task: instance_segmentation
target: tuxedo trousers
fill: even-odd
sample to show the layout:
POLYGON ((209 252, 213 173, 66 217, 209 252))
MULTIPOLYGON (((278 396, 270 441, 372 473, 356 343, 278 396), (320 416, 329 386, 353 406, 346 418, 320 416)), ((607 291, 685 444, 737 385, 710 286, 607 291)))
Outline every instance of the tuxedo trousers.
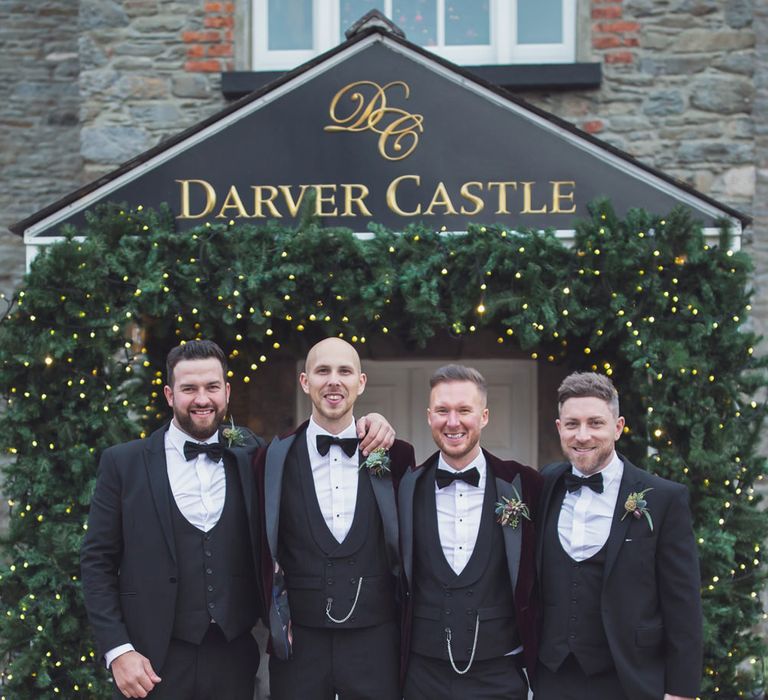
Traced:
POLYGON ((292 656, 287 660, 281 660, 272 655, 269 662, 270 692, 271 700, 333 700, 337 693, 340 700, 399 700, 399 626, 393 621, 370 627, 330 629, 292 625, 292 656))
POLYGON ((559 669, 555 673, 541 663, 537 664, 534 698, 538 700, 629 700, 614 669, 601 673, 589 676, 584 673, 575 657, 570 653, 559 669))
MULTIPOLYGON (((528 693, 528 685, 523 672, 519 666, 520 659, 513 655, 474 662, 466 674, 457 674, 449 661, 412 653, 409 658, 403 695, 405 700, 499 700, 526 700, 528 693)), ((461 662, 456 665, 462 670, 466 666, 466 662, 461 662)))
MULTIPOLYGON (((162 679, 148 695, 148 700, 253 700, 256 673, 259 665, 259 652, 257 643, 249 631, 228 643, 219 626, 211 623, 210 628, 199 645, 176 639, 171 639, 163 668, 155 670, 162 679)), ((113 695, 113 700, 126 700, 117 688, 113 695)))

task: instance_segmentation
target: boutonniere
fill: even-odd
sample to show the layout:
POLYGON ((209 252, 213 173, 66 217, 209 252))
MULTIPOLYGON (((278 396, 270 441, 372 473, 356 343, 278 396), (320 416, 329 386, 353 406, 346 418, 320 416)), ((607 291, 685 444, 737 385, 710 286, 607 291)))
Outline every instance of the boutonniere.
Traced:
POLYGON ((515 528, 519 526, 521 517, 530 520, 530 512, 528 506, 523 501, 513 485, 514 498, 510 499, 502 496, 502 501, 495 504, 495 511, 497 518, 497 522, 504 526, 515 528))
POLYGON ((241 429, 236 427, 232 416, 230 416, 230 426, 222 430, 222 436, 227 442, 227 448, 230 448, 234 446, 240 446, 245 444, 245 436, 241 429))
POLYGON ((653 530, 653 524, 650 512, 647 507, 647 502, 644 495, 649 491, 654 489, 648 488, 642 491, 630 493, 624 505, 625 512, 621 518, 622 522, 626 516, 630 514, 638 520, 644 515, 652 532, 653 530))
POLYGON ((364 462, 360 465, 360 469, 367 468, 370 474, 381 478, 386 473, 390 471, 390 467, 391 461, 387 451, 383 448, 377 448, 370 453, 364 462))

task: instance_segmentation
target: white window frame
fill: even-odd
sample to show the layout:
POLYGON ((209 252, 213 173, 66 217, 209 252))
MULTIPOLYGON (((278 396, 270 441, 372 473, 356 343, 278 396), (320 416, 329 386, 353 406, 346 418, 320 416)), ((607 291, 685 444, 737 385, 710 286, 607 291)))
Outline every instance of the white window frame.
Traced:
MULTIPOLYGON (((569 63, 575 61, 576 47, 577 0, 562 0, 562 44, 517 44, 517 0, 490 0, 491 45, 444 46, 444 8, 446 0, 437 0, 437 18, 438 46, 425 47, 430 51, 459 65, 493 65, 551 63, 569 63), (504 26, 510 30, 503 31, 504 26)), ((289 70, 338 45, 341 41, 337 34, 340 21, 339 0, 312 0, 313 10, 313 48, 306 50, 268 50, 268 3, 281 0, 252 0, 252 66, 254 70, 289 70)), ((393 0, 384 0, 384 12, 391 17, 393 0)))

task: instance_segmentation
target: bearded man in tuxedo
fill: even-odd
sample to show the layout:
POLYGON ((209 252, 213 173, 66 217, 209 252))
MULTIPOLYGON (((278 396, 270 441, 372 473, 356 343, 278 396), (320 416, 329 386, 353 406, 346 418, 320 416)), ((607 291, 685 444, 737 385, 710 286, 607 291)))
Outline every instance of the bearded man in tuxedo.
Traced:
POLYGON ((537 556, 543 615, 535 700, 692 700, 698 692, 702 669, 702 623, 699 564, 686 488, 637 468, 614 449, 626 423, 619 411, 618 393, 608 377, 593 373, 573 373, 559 386, 557 428, 566 462, 549 465, 542 472, 545 482, 538 533, 537 556))
POLYGON ((253 452, 264 442, 245 428, 222 428, 230 397, 226 357, 219 346, 208 340, 193 340, 172 349, 168 355, 165 396, 174 418, 147 438, 110 447, 102 454, 80 557, 85 605, 101 657, 114 676, 116 698, 151 698, 155 700, 252 700, 260 652, 250 632, 261 612, 254 543, 258 541, 255 490, 251 467, 253 452))

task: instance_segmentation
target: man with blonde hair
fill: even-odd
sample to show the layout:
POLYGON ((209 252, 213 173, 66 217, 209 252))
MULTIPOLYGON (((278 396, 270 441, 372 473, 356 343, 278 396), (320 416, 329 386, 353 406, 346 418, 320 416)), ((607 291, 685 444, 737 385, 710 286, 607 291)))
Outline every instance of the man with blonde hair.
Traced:
POLYGON ((489 700, 526 700, 529 690, 522 668, 536 660, 536 608, 534 596, 535 508, 542 480, 536 471, 514 461, 503 461, 480 447, 481 432, 489 421, 486 380, 474 368, 453 364, 439 368, 432 376, 427 417, 438 451, 423 464, 403 477, 398 493, 404 577, 407 583, 407 604, 403 638, 405 674, 404 693, 405 700, 467 700, 477 698, 489 700))

